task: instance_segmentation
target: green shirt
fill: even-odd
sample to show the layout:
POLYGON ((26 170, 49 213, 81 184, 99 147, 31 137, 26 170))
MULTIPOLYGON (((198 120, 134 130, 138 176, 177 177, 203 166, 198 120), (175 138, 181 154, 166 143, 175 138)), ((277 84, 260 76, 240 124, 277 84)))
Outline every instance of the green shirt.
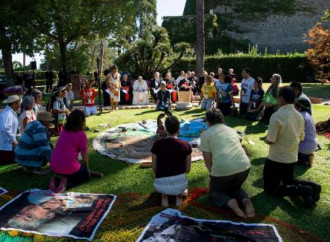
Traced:
POLYGON ((223 124, 217 124, 212 126, 201 135, 201 141, 200 150, 204 152, 212 154, 212 162, 211 175, 217 177, 225 176, 229 176, 235 174, 245 171, 250 168, 250 163, 249 159, 245 153, 240 143, 239 137, 235 130, 223 124))

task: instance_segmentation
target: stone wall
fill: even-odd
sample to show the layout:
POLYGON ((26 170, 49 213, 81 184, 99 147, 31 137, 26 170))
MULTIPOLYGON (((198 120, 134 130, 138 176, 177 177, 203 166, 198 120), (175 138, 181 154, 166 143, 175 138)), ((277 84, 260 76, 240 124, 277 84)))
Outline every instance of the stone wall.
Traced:
POLYGON ((235 0, 230 1, 224 0, 213 0, 211 4, 206 0, 206 7, 205 12, 208 13, 212 10, 214 12, 227 19, 231 22, 230 26, 225 31, 226 35, 234 39, 241 41, 248 41, 254 45, 258 45, 259 51, 263 52, 267 48, 268 53, 274 53, 279 50, 282 53, 299 51, 297 52, 303 52, 307 49, 307 45, 303 42, 304 36, 315 24, 321 20, 325 10, 330 8, 330 0, 295 0, 295 11, 291 14, 276 14, 271 11, 250 18, 250 16, 245 16, 240 13, 237 13, 237 7, 240 2, 235 0), (213 5, 213 9, 208 9, 209 5, 213 5))

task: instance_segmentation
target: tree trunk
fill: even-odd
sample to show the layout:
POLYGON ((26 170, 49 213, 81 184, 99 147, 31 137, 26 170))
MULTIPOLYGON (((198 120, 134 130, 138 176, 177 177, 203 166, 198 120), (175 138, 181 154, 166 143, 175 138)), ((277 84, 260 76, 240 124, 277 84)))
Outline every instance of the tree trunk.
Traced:
POLYGON ((12 86, 14 82, 13 77, 12 57, 12 55, 10 50, 11 48, 9 47, 7 48, 2 49, 2 57, 4 65, 6 78, 7 78, 7 86, 12 86))
POLYGON ((67 45, 64 41, 63 39, 59 41, 60 52, 61 66, 66 72, 67 65, 66 67, 66 49, 67 45))
POLYGON ((203 75, 204 67, 205 45, 204 30, 204 0, 196 0, 196 23, 197 29, 196 34, 196 75, 197 77, 201 77, 203 75))

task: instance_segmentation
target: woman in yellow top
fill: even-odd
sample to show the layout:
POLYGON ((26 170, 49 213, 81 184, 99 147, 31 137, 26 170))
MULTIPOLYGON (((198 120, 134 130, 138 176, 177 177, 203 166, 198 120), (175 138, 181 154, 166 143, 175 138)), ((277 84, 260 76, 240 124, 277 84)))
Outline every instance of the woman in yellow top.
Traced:
POLYGON ((110 95, 110 99, 112 110, 112 111, 116 111, 117 110, 117 106, 120 101, 120 92, 121 84, 120 77, 121 77, 118 71, 118 70, 117 66, 113 66, 111 70, 110 77, 110 84, 109 89, 110 95))
POLYGON ((203 110, 207 110, 211 109, 216 98, 216 91, 215 87, 213 83, 213 78, 212 76, 208 76, 206 80, 206 83, 203 84, 201 91, 201 100, 202 98, 201 105, 201 109, 203 110))

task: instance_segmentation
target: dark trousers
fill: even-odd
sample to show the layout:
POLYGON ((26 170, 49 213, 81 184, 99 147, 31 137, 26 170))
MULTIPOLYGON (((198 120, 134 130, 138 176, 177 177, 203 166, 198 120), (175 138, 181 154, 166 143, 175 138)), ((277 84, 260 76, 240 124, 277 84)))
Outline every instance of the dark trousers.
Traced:
POLYGON ((68 175, 64 175, 67 179, 67 188, 73 187, 83 183, 89 179, 90 178, 90 174, 88 170, 84 166, 80 166, 82 167, 76 172, 72 174, 68 175))
POLYGON ((217 207, 221 207, 227 204, 228 201, 234 198, 239 201, 241 201, 244 199, 249 197, 241 187, 247 178, 249 173, 249 170, 248 170, 241 172, 233 175, 221 177, 218 177, 210 176, 210 185, 209 189, 210 191, 210 195, 213 202, 217 207))
POLYGON ((53 81, 54 80, 46 80, 46 93, 49 93, 49 91, 52 91, 53 81))
POLYGON ((240 105, 239 109, 240 107, 240 115, 245 115, 247 112, 249 105, 249 103, 247 103, 241 102, 240 105))
POLYGON ((229 103, 218 103, 218 107, 222 113, 222 114, 226 116, 231 114, 232 110, 231 109, 231 102, 227 102, 229 103))
POLYGON ((294 179, 294 171, 296 163, 289 163, 289 164, 277 162, 271 160, 267 158, 265 162, 263 174, 264 186, 264 191, 271 194, 281 196, 288 196, 292 194, 293 190, 292 191, 292 186, 294 179))
POLYGON ((15 156, 14 151, 6 151, 0 150, 0 165, 2 164, 6 164, 10 163, 15 162, 15 156))
POLYGON ((275 111, 275 107, 266 107, 265 109, 261 120, 266 123, 268 124, 270 119, 272 115, 275 111))
POLYGON ((251 113, 247 113, 247 119, 251 120, 252 121, 257 121, 262 115, 264 111, 262 108, 261 110, 260 110, 257 112, 251 113))

